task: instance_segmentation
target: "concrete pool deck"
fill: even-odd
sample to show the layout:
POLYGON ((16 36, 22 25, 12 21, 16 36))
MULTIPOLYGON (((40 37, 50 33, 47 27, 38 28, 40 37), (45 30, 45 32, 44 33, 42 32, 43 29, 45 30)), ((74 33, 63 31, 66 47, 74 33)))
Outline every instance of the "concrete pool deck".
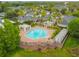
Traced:
MULTIPOLYGON (((20 32, 20 37, 21 37, 20 41, 24 43, 23 44, 26 43, 34 43, 31 45, 35 44, 34 45, 38 45, 39 44, 40 46, 41 43, 48 42, 50 39, 52 35, 55 31, 56 30, 52 30, 46 27, 34 26, 36 27, 34 27, 31 29, 36 28, 40 28, 47 31, 47 37, 45 38, 40 38, 36 40, 33 40, 35 39, 25 37, 26 33, 27 32, 31 30, 26 31, 26 32, 22 30, 20 32)), ((27 46, 28 45, 23 45, 25 46, 21 45, 22 43, 20 44, 21 46, 22 48, 26 48, 27 46)), ((35 46, 33 46, 33 47, 34 47, 35 46)))

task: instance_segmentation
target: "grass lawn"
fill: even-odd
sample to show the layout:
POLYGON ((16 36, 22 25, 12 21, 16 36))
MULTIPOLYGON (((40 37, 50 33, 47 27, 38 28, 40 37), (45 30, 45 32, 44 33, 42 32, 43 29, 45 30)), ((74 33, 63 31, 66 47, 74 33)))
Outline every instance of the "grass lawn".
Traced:
POLYGON ((8 56, 17 57, 51 57, 49 56, 54 57, 52 56, 57 57, 55 56, 59 57, 57 56, 61 57, 65 57, 74 56, 67 50, 69 49, 70 50, 72 48, 76 48, 74 47, 78 46, 79 43, 77 43, 76 39, 69 36, 66 41, 63 48, 61 49, 50 49, 43 51, 39 52, 41 51, 33 51, 30 49, 31 50, 24 49, 20 49, 8 55, 8 56))
POLYGON ((35 51, 22 49, 20 50, 18 50, 12 54, 8 55, 14 57, 51 57, 49 56, 53 57, 60 56, 66 57, 64 56, 70 56, 68 52, 64 49, 60 50, 62 49, 55 49, 57 50, 51 49, 49 49, 41 52, 39 51, 35 51))
POLYGON ((74 38, 69 36, 66 41, 64 45, 64 48, 73 48, 79 46, 78 39, 74 38))

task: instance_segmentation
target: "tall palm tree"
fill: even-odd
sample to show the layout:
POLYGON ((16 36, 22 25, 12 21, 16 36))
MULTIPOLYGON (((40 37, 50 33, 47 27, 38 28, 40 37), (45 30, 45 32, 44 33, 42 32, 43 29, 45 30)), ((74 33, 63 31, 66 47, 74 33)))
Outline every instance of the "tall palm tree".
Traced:
POLYGON ((56 25, 62 21, 62 16, 61 18, 62 14, 56 9, 53 9, 51 15, 55 22, 55 26, 56 25))
MULTIPOLYGON (((77 7, 77 2, 68 2, 67 4, 67 8, 68 7, 70 12, 72 12, 76 10, 78 6, 77 7)), ((78 4, 79 4, 79 3, 78 2, 78 4)))

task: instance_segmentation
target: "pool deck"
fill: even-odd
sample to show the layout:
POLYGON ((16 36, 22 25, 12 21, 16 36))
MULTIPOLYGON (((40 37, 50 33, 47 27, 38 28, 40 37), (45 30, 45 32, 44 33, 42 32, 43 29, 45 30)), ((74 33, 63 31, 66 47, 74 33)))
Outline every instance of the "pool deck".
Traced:
MULTIPOLYGON (((36 28, 40 28, 46 30, 47 30, 48 35, 47 36, 46 38, 41 38, 36 40, 29 38, 25 37, 27 30, 25 33, 22 29, 20 32, 20 37, 21 37, 20 41, 26 43, 26 42, 30 43, 34 43, 39 44, 46 42, 49 42, 49 40, 52 41, 50 39, 52 35, 55 31, 56 30, 52 30, 46 27, 34 26, 36 27, 34 27, 31 29, 36 28)), ((27 46, 27 45, 26 44, 26 46, 27 46)), ((33 45, 33 47, 34 47, 34 46, 33 45)))

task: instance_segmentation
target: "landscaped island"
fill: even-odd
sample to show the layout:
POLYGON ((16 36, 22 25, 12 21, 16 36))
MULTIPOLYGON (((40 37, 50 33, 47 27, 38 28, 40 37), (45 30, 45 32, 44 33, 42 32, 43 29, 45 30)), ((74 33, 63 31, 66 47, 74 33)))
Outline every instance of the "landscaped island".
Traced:
POLYGON ((41 57, 45 57, 56 56, 54 57, 63 56, 79 56, 79 39, 79 9, 78 4, 79 6, 79 2, 0 2, 0 56, 4 56, 21 57, 35 57, 39 56, 41 57))

